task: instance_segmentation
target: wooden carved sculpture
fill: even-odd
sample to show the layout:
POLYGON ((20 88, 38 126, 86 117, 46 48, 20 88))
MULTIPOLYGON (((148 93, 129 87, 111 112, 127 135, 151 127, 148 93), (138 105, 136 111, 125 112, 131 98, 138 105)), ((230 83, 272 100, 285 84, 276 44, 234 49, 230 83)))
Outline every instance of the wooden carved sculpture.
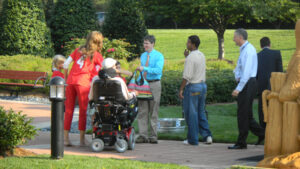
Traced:
POLYGON ((265 159, 258 164, 259 167, 280 168, 284 169, 291 168, 300 168, 300 106, 299 108, 300 102, 300 20, 298 20, 295 30, 296 42, 296 50, 289 63, 287 73, 283 73, 273 72, 270 79, 271 87, 271 91, 267 90, 263 91, 263 107, 265 122, 267 123, 265 141, 265 159))

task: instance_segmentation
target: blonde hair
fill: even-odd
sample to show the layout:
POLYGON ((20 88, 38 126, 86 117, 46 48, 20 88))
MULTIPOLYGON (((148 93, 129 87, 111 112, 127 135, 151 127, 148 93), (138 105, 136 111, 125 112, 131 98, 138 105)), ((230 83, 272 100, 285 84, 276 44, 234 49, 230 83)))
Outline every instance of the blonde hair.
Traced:
POLYGON ((52 70, 54 68, 58 69, 59 63, 65 62, 66 58, 62 55, 58 54, 59 55, 55 55, 53 58, 52 65, 52 70))
POLYGON ((86 57, 89 57, 91 61, 93 59, 93 55, 96 51, 100 53, 101 53, 103 45, 103 37, 102 33, 101 33, 97 31, 93 31, 89 33, 86 39, 86 44, 80 47, 80 51, 83 55, 83 58, 85 61, 86 57))

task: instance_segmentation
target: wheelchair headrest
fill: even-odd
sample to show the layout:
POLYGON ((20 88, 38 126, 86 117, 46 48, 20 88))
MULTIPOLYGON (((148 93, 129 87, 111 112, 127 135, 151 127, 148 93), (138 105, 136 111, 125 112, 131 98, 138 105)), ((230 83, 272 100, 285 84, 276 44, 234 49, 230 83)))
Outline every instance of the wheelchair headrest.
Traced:
POLYGON ((109 79, 101 79, 95 81, 93 87, 93 94, 94 98, 93 99, 95 103, 99 103, 102 100, 106 100, 115 101, 121 104, 126 103, 126 100, 123 95, 122 91, 121 82, 117 80, 109 79))
POLYGON ((112 68, 108 68, 110 69, 103 69, 98 72, 98 77, 99 75, 100 79, 104 79, 113 78, 117 76, 116 70, 112 68))

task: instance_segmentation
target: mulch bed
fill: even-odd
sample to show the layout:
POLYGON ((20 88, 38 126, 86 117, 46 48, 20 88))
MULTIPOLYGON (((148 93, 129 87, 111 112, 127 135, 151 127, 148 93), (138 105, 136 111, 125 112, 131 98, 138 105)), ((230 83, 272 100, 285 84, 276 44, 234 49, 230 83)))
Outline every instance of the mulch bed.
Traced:
MULTIPOLYGON (((6 157, 21 157, 28 156, 32 156, 36 155, 36 154, 32 152, 22 148, 15 148, 14 151, 13 155, 10 151, 7 151, 5 158, 6 157)), ((0 159, 2 159, 5 157, 1 156, 0 155, 0 159)))

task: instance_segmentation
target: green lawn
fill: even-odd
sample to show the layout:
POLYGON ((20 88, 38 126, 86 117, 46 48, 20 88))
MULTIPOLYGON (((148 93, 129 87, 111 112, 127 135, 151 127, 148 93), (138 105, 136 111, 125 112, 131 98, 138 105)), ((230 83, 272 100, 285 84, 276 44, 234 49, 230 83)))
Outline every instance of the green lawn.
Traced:
POLYGON ((23 158, 16 157, 12 157, 0 159, 0 168, 11 169, 21 168, 24 169, 82 169, 122 169, 150 169, 157 168, 180 169, 187 169, 188 167, 176 165, 177 164, 165 164, 150 162, 146 162, 131 160, 104 159, 95 157, 65 155, 63 159, 59 160, 53 160, 49 158, 49 155, 37 155, 39 156, 21 157, 23 158))
MULTIPOLYGON (((200 49, 205 55, 207 59, 216 59, 218 54, 218 48, 217 37, 215 33, 211 30, 205 29, 180 29, 176 30, 170 29, 150 29, 148 33, 155 35, 157 40, 156 45, 156 49, 163 53, 166 59, 171 65, 164 65, 168 67, 172 67, 177 61, 183 60, 183 52, 186 46, 187 37, 194 34, 199 36, 201 41, 200 49)), ((283 61, 284 67, 286 67, 290 58, 295 50, 295 41, 294 30, 248 30, 248 37, 249 41, 253 44, 258 52, 261 51, 259 41, 262 37, 266 36, 270 37, 273 49, 281 50, 283 61)), ((237 61, 239 54, 239 49, 233 41, 233 36, 234 30, 227 30, 225 33, 225 58, 230 60, 237 61)))
MULTIPOLYGON (((230 103, 232 104, 212 105, 207 105, 206 110, 207 108, 208 114, 208 119, 211 131, 212 131, 214 142, 229 143, 234 143, 236 140, 238 135, 237 120, 236 114, 237 108, 236 104, 230 103)), ((164 106, 160 108, 159 117, 162 118, 178 118, 182 117, 182 108, 179 106, 170 106, 166 107, 164 106)), ((159 139, 176 140, 182 140, 186 139, 187 131, 183 133, 175 133, 159 134, 159 139)), ((257 141, 257 137, 250 133, 249 134, 247 142, 252 144, 257 141)), ((254 115, 258 121, 257 110, 257 103, 255 103, 253 107, 254 115)), ((137 123, 135 120, 134 126, 138 131, 137 123)))

